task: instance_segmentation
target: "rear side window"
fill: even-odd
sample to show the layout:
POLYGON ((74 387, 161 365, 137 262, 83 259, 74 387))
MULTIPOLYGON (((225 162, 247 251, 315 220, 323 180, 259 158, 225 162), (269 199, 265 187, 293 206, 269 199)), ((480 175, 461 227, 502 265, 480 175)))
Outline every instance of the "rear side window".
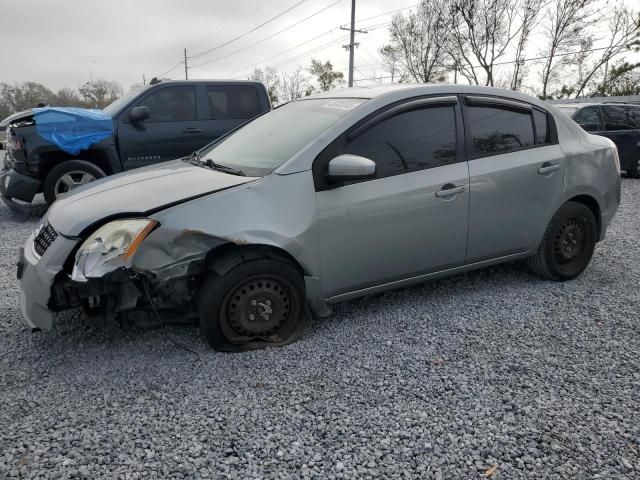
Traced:
POLYGON ((625 106, 619 106, 607 105, 602 107, 604 112, 605 125, 605 129, 609 131, 622 130, 626 130, 634 128, 630 125, 625 106))
POLYGON ((159 89, 142 100, 137 106, 146 106, 149 110, 149 118, 144 122, 170 122, 196 120, 195 90, 193 86, 177 86, 159 89))
POLYGON ((577 123, 586 131, 592 132, 593 131, 598 131, 602 130, 602 122, 600 112, 598 107, 587 107, 582 109, 575 115, 574 120, 577 123))
POLYGON ((497 107, 478 107, 472 106, 467 109, 472 141, 471 149, 472 157, 480 157, 505 153, 529 147, 535 144, 532 117, 529 112, 508 109, 497 107))
POLYGON ((535 126, 535 131, 536 137, 535 144, 545 144, 550 143, 548 128, 548 124, 547 113, 537 109, 533 109, 533 114, 535 126))
POLYGON ((628 112, 629 122, 634 129, 640 129, 640 107, 633 106, 628 108, 628 112))
POLYGON ((211 85, 206 87, 208 100, 210 111, 210 119, 248 119, 254 117, 260 113, 260 107, 257 89, 253 86, 233 85, 211 85))
POLYGON ((456 161, 456 136, 455 113, 454 106, 426 108, 404 112, 378 123, 348 143, 344 153, 359 155, 373 160, 377 165, 377 177, 381 178, 414 171, 442 166, 456 161))

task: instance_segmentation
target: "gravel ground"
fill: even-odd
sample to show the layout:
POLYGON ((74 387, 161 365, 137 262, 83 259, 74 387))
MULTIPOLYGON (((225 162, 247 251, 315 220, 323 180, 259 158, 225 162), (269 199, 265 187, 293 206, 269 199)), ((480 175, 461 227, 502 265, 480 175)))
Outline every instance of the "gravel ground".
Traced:
POLYGON ((209 350, 194 327, 162 327, 147 332, 131 327, 119 330, 112 339, 71 315, 61 319, 56 331, 31 335, 21 320, 14 270, 16 250, 37 223, 16 220, 4 207, 0 208, 0 421, 0 477, 51 478, 407 478, 462 479, 486 478, 539 478, 640 479, 640 334, 639 321, 640 242, 640 181, 623 180, 623 203, 605 241, 598 245, 591 267, 578 279, 561 285, 537 279, 521 264, 506 265, 340 305, 330 319, 316 323, 305 339, 285 348, 238 354, 221 354, 209 350))

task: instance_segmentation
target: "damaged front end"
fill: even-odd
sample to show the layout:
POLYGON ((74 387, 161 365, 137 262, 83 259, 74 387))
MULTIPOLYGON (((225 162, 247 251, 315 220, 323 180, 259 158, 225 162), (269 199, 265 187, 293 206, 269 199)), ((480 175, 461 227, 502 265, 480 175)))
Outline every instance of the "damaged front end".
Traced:
POLYGON ((72 264, 57 276, 52 287, 49 306, 54 312, 81 306, 91 322, 108 328, 113 327, 118 319, 128 319, 142 326, 149 326, 169 322, 193 322, 197 317, 194 300, 205 266, 208 252, 226 242, 215 237, 196 231, 173 232, 162 228, 153 219, 125 219, 110 222, 100 228, 85 240, 75 253, 72 264))

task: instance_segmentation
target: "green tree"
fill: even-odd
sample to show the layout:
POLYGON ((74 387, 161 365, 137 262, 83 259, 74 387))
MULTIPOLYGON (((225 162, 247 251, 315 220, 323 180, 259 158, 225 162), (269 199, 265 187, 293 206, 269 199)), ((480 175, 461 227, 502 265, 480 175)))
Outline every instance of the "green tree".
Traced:
POLYGON ((83 99, 87 108, 104 108, 122 95, 123 91, 122 87, 116 82, 101 80, 97 80, 92 82, 87 82, 78 88, 79 92, 83 99))
POLYGON ((315 76, 321 91, 325 92, 330 90, 340 84, 344 83, 344 74, 341 72, 333 70, 333 66, 330 61, 323 63, 312 58, 309 72, 314 76, 315 76))

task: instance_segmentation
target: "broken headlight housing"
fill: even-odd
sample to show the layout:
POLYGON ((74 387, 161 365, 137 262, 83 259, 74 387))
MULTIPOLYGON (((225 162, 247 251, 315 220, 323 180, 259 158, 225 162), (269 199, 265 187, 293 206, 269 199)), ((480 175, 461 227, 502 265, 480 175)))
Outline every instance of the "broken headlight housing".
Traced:
POLYGON ((77 252, 71 278, 75 281, 85 282, 89 278, 98 278, 119 268, 125 268, 131 266, 131 259, 144 239, 158 224, 155 220, 147 219, 124 219, 110 222, 101 227, 86 239, 77 252))

